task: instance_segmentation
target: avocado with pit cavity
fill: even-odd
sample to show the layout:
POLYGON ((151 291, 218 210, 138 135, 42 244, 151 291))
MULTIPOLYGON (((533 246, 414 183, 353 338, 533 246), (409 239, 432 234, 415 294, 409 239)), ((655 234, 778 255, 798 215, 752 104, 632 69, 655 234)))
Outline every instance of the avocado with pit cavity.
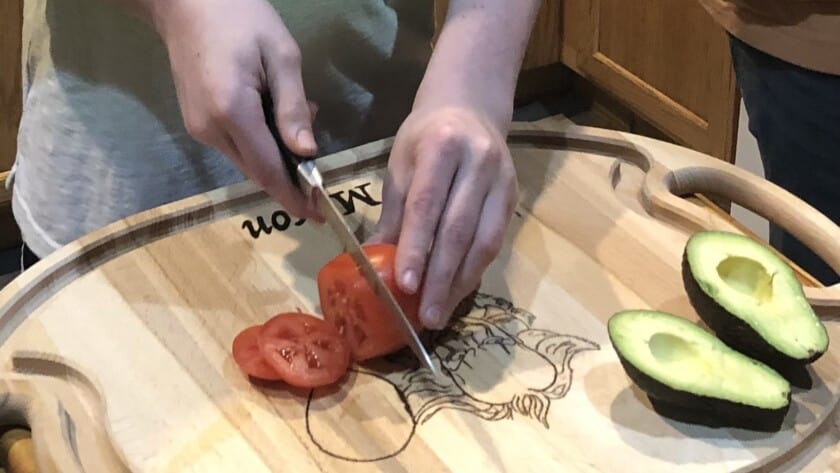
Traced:
POLYGON ((684 422, 715 427, 734 427, 759 431, 779 431, 790 406, 791 391, 789 382, 773 369, 729 347, 711 333, 687 320, 668 313, 648 310, 629 310, 616 313, 608 321, 608 334, 623 368, 630 378, 648 397, 654 410, 665 417, 684 422))
POLYGON ((770 366, 785 376, 795 385, 808 388, 812 382, 805 368, 827 351, 829 340, 827 331, 805 297, 804 292, 791 267, 764 245, 745 236, 727 232, 704 231, 693 234, 684 249, 682 265, 683 281, 691 303, 702 320, 727 345, 770 366))

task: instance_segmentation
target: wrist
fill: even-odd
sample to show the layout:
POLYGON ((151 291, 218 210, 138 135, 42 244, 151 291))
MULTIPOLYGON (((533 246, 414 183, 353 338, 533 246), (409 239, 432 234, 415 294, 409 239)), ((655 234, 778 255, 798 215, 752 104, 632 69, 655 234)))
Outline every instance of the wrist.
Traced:
POLYGON ((512 16, 506 0, 450 0, 450 11, 438 38, 425 75, 415 98, 415 107, 450 106, 470 108, 482 114, 504 133, 508 130, 512 117, 516 85, 538 3, 532 0, 523 2, 523 8, 512 16))
POLYGON ((482 89, 483 93, 457 84, 461 79, 448 74, 442 74, 438 77, 434 74, 427 74, 420 86, 411 111, 422 113, 429 110, 437 109, 456 108, 470 111, 483 118, 503 135, 507 134, 511 123, 513 110, 513 94, 502 91, 498 93, 490 92, 490 88, 477 86, 476 89, 482 89))
POLYGON ((142 0, 145 16, 155 30, 165 41, 171 32, 177 30, 180 19, 185 16, 189 17, 190 4, 194 3, 190 0, 142 0))
POLYGON ((432 110, 451 109, 459 109, 468 111, 480 117, 503 135, 506 135, 510 127, 513 111, 513 99, 507 100, 495 95, 491 100, 473 98, 473 94, 457 92, 451 87, 451 83, 444 81, 444 85, 433 85, 434 81, 426 82, 427 87, 422 87, 416 97, 412 109, 412 113, 424 114, 432 110), (446 86, 447 90, 441 90, 446 86))

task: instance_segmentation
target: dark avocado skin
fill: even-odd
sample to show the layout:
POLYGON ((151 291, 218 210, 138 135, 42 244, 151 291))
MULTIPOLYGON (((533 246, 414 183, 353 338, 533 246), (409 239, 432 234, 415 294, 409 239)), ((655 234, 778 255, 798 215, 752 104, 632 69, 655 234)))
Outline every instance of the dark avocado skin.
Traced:
POLYGON ((740 418, 722 416, 714 412, 696 409, 690 409, 665 401, 648 396, 651 406, 655 412, 664 417, 677 421, 689 424, 700 425, 711 428, 737 428, 752 431, 774 433, 780 431, 785 415, 770 417, 740 418))
POLYGON ((648 397, 654 410, 661 415, 677 421, 717 428, 725 427, 767 432, 776 432, 780 430, 790 405, 790 392, 788 396, 788 402, 784 407, 773 410, 733 402, 674 389, 648 376, 623 357, 620 352, 616 349, 619 360, 629 377, 648 397))
POLYGON ((819 352, 806 359, 799 359, 791 357, 781 352, 771 345, 746 323, 726 310, 705 293, 694 278, 689 265, 686 251, 682 259, 682 274, 684 286, 690 302, 700 318, 715 334, 719 339, 732 348, 773 368, 788 380, 794 386, 806 389, 811 389, 813 382, 806 366, 818 359, 824 354, 819 352))

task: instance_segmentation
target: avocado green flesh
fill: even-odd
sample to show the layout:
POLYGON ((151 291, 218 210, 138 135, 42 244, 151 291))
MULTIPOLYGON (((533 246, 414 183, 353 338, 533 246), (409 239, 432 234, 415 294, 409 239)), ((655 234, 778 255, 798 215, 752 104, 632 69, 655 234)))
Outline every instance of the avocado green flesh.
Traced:
POLYGON ((827 349, 828 343, 827 332, 805 297, 801 285, 788 265, 767 248, 745 236, 723 232, 701 232, 692 236, 687 245, 686 252, 692 275, 702 290, 726 311, 742 320, 777 350, 792 358, 806 359, 827 349))
POLYGON ((788 404, 790 385, 783 377, 765 365, 730 348, 709 332, 680 317, 653 311, 625 311, 614 315, 607 325, 614 346, 622 357, 648 376, 673 389, 690 393, 768 409, 780 409, 788 404))

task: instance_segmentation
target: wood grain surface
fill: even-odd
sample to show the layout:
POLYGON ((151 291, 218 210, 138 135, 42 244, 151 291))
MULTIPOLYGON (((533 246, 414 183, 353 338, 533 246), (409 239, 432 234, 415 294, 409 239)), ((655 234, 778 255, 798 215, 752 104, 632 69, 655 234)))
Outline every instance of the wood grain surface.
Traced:
MULTIPOLYGON (((249 383, 230 358, 230 344, 237 331, 286 310, 319 311, 314 275, 340 248, 328 229, 292 219, 248 183, 188 199, 116 223, 54 253, 0 292, 0 358, 7 370, 0 389, 11 401, 0 409, 9 422, 25 420, 32 425, 34 445, 43 471, 474 471, 740 471, 785 464, 831 419, 839 388, 838 354, 834 345, 814 366, 815 387, 795 394, 793 407, 780 433, 764 434, 733 429, 711 429, 666 420, 653 413, 643 395, 628 382, 607 339, 605 323, 616 310, 652 307, 696 320, 681 283, 679 268, 684 241, 698 228, 738 229, 728 218, 673 194, 718 193, 792 228, 834 267, 840 269, 840 229, 790 195, 719 160, 659 141, 598 129, 539 130, 524 124, 510 138, 523 193, 500 257, 487 272, 473 310, 449 330, 426 340, 447 376, 434 380, 400 356, 356 368, 338 387, 310 392, 249 383)), ((383 169, 390 141, 386 140, 323 159, 331 193, 363 236, 379 215, 383 169)), ((820 307, 836 304, 837 288, 808 288, 811 299, 820 307)), ((839 336, 836 323, 826 323, 832 338, 839 336)))

